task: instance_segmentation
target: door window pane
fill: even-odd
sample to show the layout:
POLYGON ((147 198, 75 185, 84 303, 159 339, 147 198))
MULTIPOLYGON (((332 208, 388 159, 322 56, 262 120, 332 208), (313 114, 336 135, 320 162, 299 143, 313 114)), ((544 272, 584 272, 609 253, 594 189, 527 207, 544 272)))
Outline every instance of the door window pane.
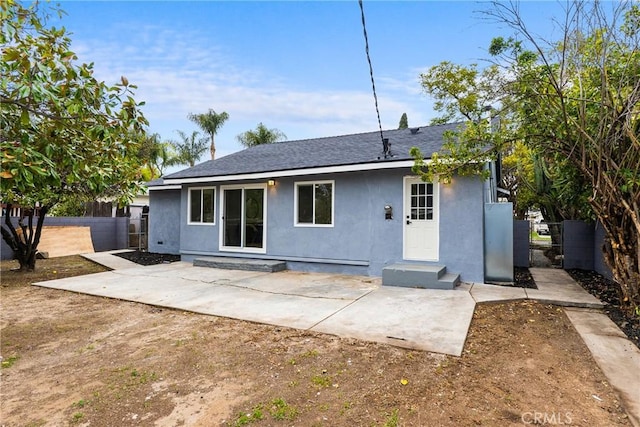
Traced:
POLYGON ((434 206, 433 193, 434 188, 432 183, 416 183, 411 184, 410 207, 410 220, 433 220, 433 210, 434 206))
POLYGON ((241 221, 242 199, 242 189, 235 189, 231 190, 224 190, 224 246, 241 246, 241 221))
POLYGON ((263 197, 264 191, 261 189, 245 189, 245 231, 244 236, 245 240, 244 245, 246 247, 250 247, 263 248, 263 213, 264 209, 263 202, 263 197))

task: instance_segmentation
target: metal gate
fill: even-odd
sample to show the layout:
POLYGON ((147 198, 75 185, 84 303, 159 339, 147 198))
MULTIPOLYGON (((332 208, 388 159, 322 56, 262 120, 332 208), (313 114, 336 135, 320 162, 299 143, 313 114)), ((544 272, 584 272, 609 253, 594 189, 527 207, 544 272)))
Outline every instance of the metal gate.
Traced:
POLYGON ((536 223, 530 222, 529 239, 529 264, 533 267, 546 267, 563 268, 563 261, 564 257, 563 250, 564 231, 562 222, 546 223, 536 223))
POLYGON ((130 219, 129 223, 128 244, 128 249, 143 250, 148 250, 148 215, 143 214, 141 217, 134 219, 130 219))

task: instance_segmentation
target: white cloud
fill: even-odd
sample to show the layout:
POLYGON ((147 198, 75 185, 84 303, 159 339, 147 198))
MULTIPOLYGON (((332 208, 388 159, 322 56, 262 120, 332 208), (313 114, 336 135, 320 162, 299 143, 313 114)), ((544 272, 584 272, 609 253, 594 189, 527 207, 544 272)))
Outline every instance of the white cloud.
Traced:
MULTIPOLYGON (((263 69, 241 69, 233 56, 197 33, 181 32, 169 29, 148 26, 142 28, 123 46, 120 39, 106 37, 75 41, 73 46, 82 62, 95 62, 96 77, 109 83, 118 82, 122 74, 132 83, 139 86, 135 100, 147 102, 143 110, 150 123, 150 131, 159 133, 165 138, 173 138, 175 129, 190 130, 196 127, 185 118, 189 112, 204 112, 211 108, 229 113, 230 119, 221 130, 217 139, 220 154, 227 154, 241 148, 235 140, 235 135, 255 127, 258 122, 281 129, 292 139, 334 135, 376 130, 377 124, 372 92, 368 91, 349 90, 345 91, 327 90, 320 87, 293 85, 284 76, 267 74, 263 69)), ((400 77, 394 76, 380 77, 379 103, 384 128, 395 128, 402 113, 407 112, 411 124, 426 124, 427 103, 420 91, 417 72, 410 70, 400 77)))

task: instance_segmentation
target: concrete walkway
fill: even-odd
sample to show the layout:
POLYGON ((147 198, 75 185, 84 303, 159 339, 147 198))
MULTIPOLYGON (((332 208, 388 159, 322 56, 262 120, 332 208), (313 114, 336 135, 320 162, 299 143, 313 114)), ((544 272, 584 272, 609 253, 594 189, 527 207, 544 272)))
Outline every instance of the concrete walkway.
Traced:
POLYGON ((462 284, 454 290, 431 290, 381 286, 380 278, 357 276, 286 271, 274 273, 213 269, 180 262, 144 267, 104 252, 82 255, 114 270, 108 272, 36 283, 39 286, 119 299, 213 315, 314 331, 456 356, 461 355, 476 304, 482 302, 530 299, 568 307, 565 311, 590 350, 612 386, 620 393, 633 426, 640 427, 640 352, 606 315, 593 309, 602 308, 604 304, 584 290, 564 271, 559 269, 529 268, 538 290, 482 284, 462 284))
POLYGON ((117 250, 105 252, 99 252, 82 254, 83 257, 113 270, 123 270, 121 269, 140 267, 140 265, 138 264, 115 255, 114 254, 122 252, 129 252, 131 251, 126 249, 124 250, 117 250))
POLYGON ((609 382, 620 395, 631 422, 635 427, 640 427, 640 351, 610 319, 606 314, 595 310, 568 308, 565 312, 591 352, 596 362, 607 378, 609 382))
POLYGON ((545 303, 568 307, 597 308, 602 308, 606 305, 587 292, 572 279, 570 275, 563 270, 550 268, 531 268, 529 269, 538 289, 531 289, 503 286, 498 286, 483 284, 461 284, 469 291, 477 303, 523 299, 530 299, 545 303))

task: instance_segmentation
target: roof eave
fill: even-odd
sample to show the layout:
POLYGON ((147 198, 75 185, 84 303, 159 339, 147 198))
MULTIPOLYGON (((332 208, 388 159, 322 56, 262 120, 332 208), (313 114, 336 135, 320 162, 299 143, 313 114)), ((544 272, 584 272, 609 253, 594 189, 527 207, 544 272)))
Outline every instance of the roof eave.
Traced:
MULTIPOLYGON (((164 182, 168 185, 174 185, 189 184, 205 182, 224 182, 244 180, 251 180, 288 177, 326 174, 335 173, 364 171, 373 170, 392 169, 412 167, 415 163, 414 160, 402 160, 398 161, 387 161, 368 163, 318 167, 297 169, 279 170, 252 173, 221 175, 216 176, 212 175, 197 177, 173 178, 165 178, 164 182)), ((426 163, 431 160, 425 159, 426 163)))

